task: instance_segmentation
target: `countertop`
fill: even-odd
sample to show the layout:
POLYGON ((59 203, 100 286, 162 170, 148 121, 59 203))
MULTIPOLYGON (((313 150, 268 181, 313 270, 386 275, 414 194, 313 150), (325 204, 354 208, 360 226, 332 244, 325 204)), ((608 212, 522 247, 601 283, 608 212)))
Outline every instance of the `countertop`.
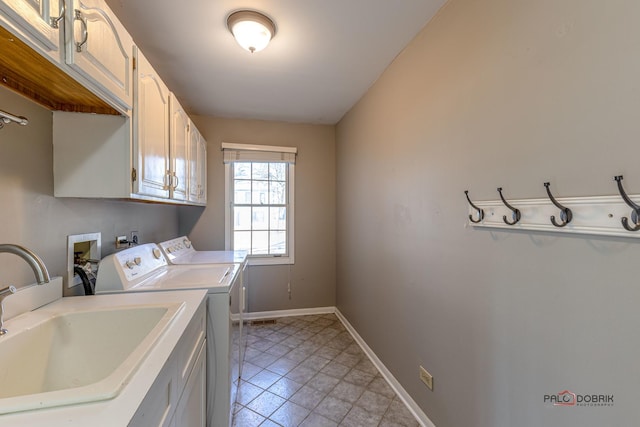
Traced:
MULTIPOLYGON (((10 414, 0 416, 0 425, 5 426, 35 427, 78 426, 105 427, 126 426, 130 421, 197 311, 205 303, 206 291, 202 290, 144 293, 131 293, 63 298, 52 303, 51 306, 62 304, 67 311, 94 309, 114 306, 184 302, 184 307, 171 322, 142 362, 139 368, 129 379, 128 383, 117 397, 112 399, 98 402, 64 406, 10 414)), ((48 309, 48 305, 37 311, 44 311, 48 309)), ((8 328, 11 324, 11 320, 5 323, 8 328)))

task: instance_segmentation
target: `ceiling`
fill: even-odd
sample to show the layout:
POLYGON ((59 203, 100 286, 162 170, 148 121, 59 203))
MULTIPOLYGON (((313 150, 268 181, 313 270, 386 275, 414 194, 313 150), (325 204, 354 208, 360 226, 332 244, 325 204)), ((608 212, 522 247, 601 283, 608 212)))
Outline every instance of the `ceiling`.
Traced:
POLYGON ((193 114, 294 122, 334 124, 358 101, 392 61, 425 25, 443 4, 445 0, 200 0, 169 1, 165 0, 105 0, 128 30, 141 50, 186 109, 193 114), (233 11, 246 8, 261 11, 273 19, 277 28, 276 36, 265 50, 252 54, 239 47, 226 27, 226 18, 233 11))

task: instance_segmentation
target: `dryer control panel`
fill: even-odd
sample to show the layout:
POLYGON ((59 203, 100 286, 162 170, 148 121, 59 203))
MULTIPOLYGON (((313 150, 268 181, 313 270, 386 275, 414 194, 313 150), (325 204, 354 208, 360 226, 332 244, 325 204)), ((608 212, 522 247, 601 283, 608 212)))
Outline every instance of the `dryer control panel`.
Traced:
POLYGON ((165 255, 170 261, 181 256, 191 253, 195 252, 190 240, 185 236, 175 238, 158 244, 161 248, 165 255))

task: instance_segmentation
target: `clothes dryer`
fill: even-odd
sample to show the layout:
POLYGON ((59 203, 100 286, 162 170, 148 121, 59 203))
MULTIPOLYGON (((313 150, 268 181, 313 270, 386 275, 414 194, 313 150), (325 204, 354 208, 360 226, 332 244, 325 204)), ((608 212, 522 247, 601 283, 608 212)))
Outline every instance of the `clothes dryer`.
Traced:
MULTIPOLYGON (((233 365, 238 367, 237 374, 237 379, 232 386, 237 384, 242 374, 242 366, 246 345, 246 339, 244 331, 244 315, 248 306, 248 295, 247 291, 248 273, 247 251, 200 251, 196 250, 191 241, 185 236, 181 236, 158 244, 170 265, 199 265, 210 264, 214 265, 221 264, 239 264, 240 272, 240 276, 239 281, 240 285, 239 290, 240 296, 236 303, 231 306, 232 318, 234 322, 233 337, 233 346, 237 347, 237 351, 239 362, 233 365)), ((235 356, 236 352, 235 347, 233 353, 235 356)))

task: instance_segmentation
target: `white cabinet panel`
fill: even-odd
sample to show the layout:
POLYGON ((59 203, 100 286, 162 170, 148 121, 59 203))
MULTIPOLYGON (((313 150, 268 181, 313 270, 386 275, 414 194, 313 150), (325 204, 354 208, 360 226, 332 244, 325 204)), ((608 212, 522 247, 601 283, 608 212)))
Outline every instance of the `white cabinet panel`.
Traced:
POLYGON ((153 384, 147 395, 129 424, 132 427, 169 427, 176 408, 178 391, 176 386, 177 376, 174 359, 172 357, 167 363, 153 384))
POLYGON ((136 52, 136 84, 134 98, 135 107, 133 112, 134 120, 134 151, 137 162, 137 178, 134 182, 134 193, 156 197, 169 198, 170 194, 169 133, 169 104, 170 92, 153 68, 140 51, 136 52))
POLYGON ((189 201, 199 204, 206 204, 207 199, 206 184, 207 175, 206 162, 206 142, 196 127, 191 122, 191 127, 189 147, 189 201))
POLYGON ((133 40, 126 30, 111 11, 103 0, 67 0, 68 4, 66 14, 67 22, 65 26, 66 40, 65 52, 66 62, 70 67, 93 83, 109 97, 125 110, 130 110, 132 106, 132 74, 133 40))
POLYGON ((200 348, 197 359, 186 384, 184 391, 177 406, 173 422, 177 426, 202 427, 206 427, 206 346, 204 342, 200 348))
POLYGON ((171 195, 172 199, 185 201, 188 200, 188 180, 189 180, 187 159, 188 153, 189 141, 190 119, 174 95, 171 93, 170 110, 170 133, 171 195))
POLYGON ((21 32, 26 38, 26 42, 41 52, 59 60, 59 51, 60 39, 59 28, 63 28, 61 20, 53 24, 51 18, 57 18, 62 14, 63 0, 42 0, 38 1, 30 0, 2 0, 0 3, 0 13, 7 18, 17 31, 21 32))

